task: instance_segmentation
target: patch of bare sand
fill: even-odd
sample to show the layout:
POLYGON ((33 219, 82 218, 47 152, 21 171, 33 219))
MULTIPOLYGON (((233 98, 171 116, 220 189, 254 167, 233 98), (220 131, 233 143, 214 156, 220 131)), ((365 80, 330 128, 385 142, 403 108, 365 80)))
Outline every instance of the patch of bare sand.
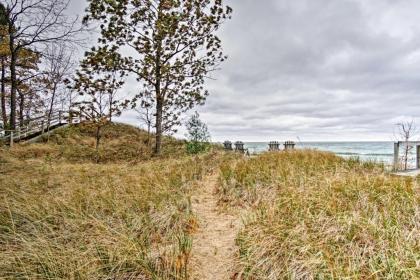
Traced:
POLYGON ((217 175, 213 175, 203 180, 203 181, 195 196, 192 197, 192 207, 199 220, 199 230, 193 235, 193 244, 191 264, 192 269, 191 274, 191 279, 196 280, 202 280, 206 279, 213 280, 226 280, 233 279, 236 256, 238 249, 235 243, 236 236, 240 229, 241 223, 240 215, 230 214, 225 213, 218 208, 215 192, 217 181, 217 175))

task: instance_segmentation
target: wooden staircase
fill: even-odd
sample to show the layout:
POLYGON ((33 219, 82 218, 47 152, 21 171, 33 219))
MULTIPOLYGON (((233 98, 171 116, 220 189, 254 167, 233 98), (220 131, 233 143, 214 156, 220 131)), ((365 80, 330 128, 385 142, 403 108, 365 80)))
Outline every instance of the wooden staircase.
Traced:
POLYGON ((56 111, 51 114, 50 118, 46 115, 40 115, 30 119, 25 120, 22 126, 18 125, 18 127, 14 130, 5 130, 0 128, 0 141, 7 144, 12 146, 14 143, 22 141, 29 140, 35 137, 39 136, 52 130, 70 123, 75 123, 80 122, 73 118, 68 112, 62 111, 56 111))

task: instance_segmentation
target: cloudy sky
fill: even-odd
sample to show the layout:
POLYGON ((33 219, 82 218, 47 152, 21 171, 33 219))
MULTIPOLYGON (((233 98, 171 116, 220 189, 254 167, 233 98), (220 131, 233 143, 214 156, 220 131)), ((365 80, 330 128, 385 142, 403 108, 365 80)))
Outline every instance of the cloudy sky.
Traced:
MULTIPOLYGON (((205 106, 197 109, 209 127, 213 140, 222 141, 227 139, 249 141, 290 140, 312 141, 321 140, 392 140, 395 123, 404 120, 417 119, 420 115, 420 23, 418 15, 420 1, 413 0, 231 0, 226 2, 234 9, 233 19, 226 23, 219 33, 229 59, 207 84, 211 94, 205 106)), ((72 6, 73 12, 81 12, 85 4, 85 0, 74 0, 72 6)), ((126 113, 121 120, 135 124, 139 123, 133 113, 126 113)))

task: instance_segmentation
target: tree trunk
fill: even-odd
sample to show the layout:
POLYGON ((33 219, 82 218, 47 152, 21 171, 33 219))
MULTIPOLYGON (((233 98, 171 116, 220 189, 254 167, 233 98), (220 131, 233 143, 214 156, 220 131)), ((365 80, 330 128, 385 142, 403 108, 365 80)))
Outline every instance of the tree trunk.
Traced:
POLYGON ((163 108, 164 98, 161 91, 161 59, 162 45, 162 41, 158 39, 156 51, 155 66, 156 67, 155 72, 156 84, 155 82, 156 106, 156 136, 155 155, 160 155, 161 151, 162 133, 162 128, 163 108))
POLYGON ((109 117, 109 122, 112 122, 112 118, 113 110, 112 111, 113 105, 113 100, 112 93, 109 100, 109 112, 108 119, 109 117))
POLYGON ((151 138, 150 140, 151 136, 151 124, 150 120, 148 120, 147 127, 147 145, 150 150, 151 138))
POLYGON ((51 123, 51 118, 52 116, 55 99, 56 93, 57 85, 58 84, 54 83, 52 94, 49 111, 48 110, 47 123, 47 144, 49 141, 49 134, 51 123))
POLYGON ((407 139, 406 141, 405 151, 404 166, 404 170, 407 170, 408 166, 408 162, 409 148, 409 143, 407 139))
MULTIPOLYGON (((162 133, 162 127, 163 109, 164 97, 161 91, 161 66, 162 44, 162 37, 158 28, 156 36, 156 43, 155 66, 155 85, 156 107, 156 132, 155 155, 160 155, 161 151, 162 133)), ((163 7, 162 6, 164 1, 160 1, 158 8, 157 22, 161 21, 162 15, 162 11, 163 7)))
POLYGON ((156 137, 155 150, 155 154, 158 155, 161 153, 162 131, 162 125, 163 107, 163 103, 162 98, 158 97, 157 99, 156 106, 156 137))
POLYGON ((24 94, 20 91, 18 91, 19 95, 19 126, 21 129, 24 125, 24 108, 25 98, 24 94))
POLYGON ((29 96, 29 100, 27 100, 27 104, 29 104, 25 107, 27 107, 25 113, 25 117, 28 121, 30 119, 32 110, 32 107, 35 107, 33 100, 34 98, 34 94, 30 94, 29 96))
POLYGON ((10 128, 11 130, 15 130, 16 126, 16 100, 17 84, 16 69, 17 51, 14 44, 13 27, 10 24, 9 29, 9 45, 11 53, 10 70, 11 85, 10 106, 10 116, 9 120, 10 124, 10 128))
POLYGON ((8 121, 6 107, 6 100, 5 83, 6 85, 5 77, 6 71, 5 58, 3 57, 1 57, 1 90, 0 94, 1 94, 0 98, 2 115, 2 120, 4 128, 7 129, 8 125, 8 121))
POLYGON ((96 148, 95 146, 96 152, 96 163, 99 163, 99 148, 101 136, 101 127, 102 126, 98 125, 96 131, 96 148))

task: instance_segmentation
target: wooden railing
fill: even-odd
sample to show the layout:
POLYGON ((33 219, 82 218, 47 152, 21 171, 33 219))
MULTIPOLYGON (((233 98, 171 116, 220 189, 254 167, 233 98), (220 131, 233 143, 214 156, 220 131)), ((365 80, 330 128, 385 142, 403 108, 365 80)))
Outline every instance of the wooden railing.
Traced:
POLYGON ((4 130, 0 129, 0 141, 4 142, 8 144, 13 145, 14 142, 18 142, 25 139, 29 139, 34 136, 41 135, 45 133, 54 128, 70 123, 75 123, 79 121, 73 117, 73 115, 63 111, 54 111, 49 118, 48 115, 40 115, 31 119, 25 120, 23 125, 18 125, 15 130, 4 130))

